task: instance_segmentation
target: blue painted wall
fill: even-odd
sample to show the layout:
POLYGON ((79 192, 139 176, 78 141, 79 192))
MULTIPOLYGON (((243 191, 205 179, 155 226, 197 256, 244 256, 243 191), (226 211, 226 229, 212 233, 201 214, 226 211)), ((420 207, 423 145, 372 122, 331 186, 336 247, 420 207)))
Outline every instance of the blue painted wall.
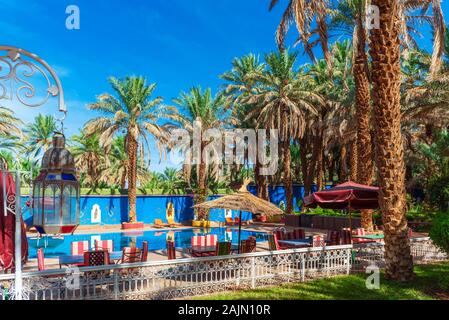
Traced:
MULTIPOLYGON (((127 196, 82 196, 80 200, 80 225, 94 225, 98 224, 113 225, 128 221, 128 200, 127 196), (97 204, 101 212, 101 223, 93 223, 91 219, 93 206, 97 204)), ((173 203, 175 211, 175 221, 179 223, 194 219, 193 202, 193 196, 189 195, 176 196, 162 195, 149 195, 145 196, 137 196, 136 204, 137 210, 137 220, 149 224, 153 223, 155 219, 161 219, 166 222, 166 207, 169 202, 173 203)), ((285 203, 285 192, 282 186, 269 187, 270 201, 279 206, 281 202, 285 203)), ((299 210, 298 201, 301 200, 304 194, 304 188, 300 185, 294 185, 293 189, 295 210, 299 210)), ((225 210, 215 209, 210 211, 211 221, 225 221, 225 210)), ((24 213, 24 219, 28 225, 32 225, 32 214, 28 211, 24 213)), ((252 214, 247 212, 242 212, 242 220, 244 221, 252 219, 252 214)), ((255 194, 256 190, 255 186, 249 186, 249 191, 255 194)), ((239 213, 233 210, 232 217, 237 217, 239 213)), ((27 197, 23 197, 22 202, 24 208, 27 197)), ((214 195, 209 198, 214 199, 220 196, 214 195)))

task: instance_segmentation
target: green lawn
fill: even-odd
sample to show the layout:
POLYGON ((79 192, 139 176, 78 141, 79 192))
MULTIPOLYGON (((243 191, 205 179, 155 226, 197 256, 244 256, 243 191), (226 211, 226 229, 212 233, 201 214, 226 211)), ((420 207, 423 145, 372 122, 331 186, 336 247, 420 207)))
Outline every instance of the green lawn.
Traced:
POLYGON ((324 299, 347 300, 355 299, 370 300, 388 300, 411 299, 415 300, 440 299, 449 299, 449 263, 439 263, 439 264, 415 266, 416 279, 410 283, 398 283, 386 280, 381 275, 380 286, 380 290, 368 290, 365 285, 365 280, 367 275, 363 274, 344 276, 340 276, 328 279, 321 279, 303 283, 287 284, 275 287, 270 287, 244 291, 239 291, 199 297, 197 299, 219 300, 260 299, 267 299, 272 300, 281 299, 286 300, 290 299, 313 300, 324 299))

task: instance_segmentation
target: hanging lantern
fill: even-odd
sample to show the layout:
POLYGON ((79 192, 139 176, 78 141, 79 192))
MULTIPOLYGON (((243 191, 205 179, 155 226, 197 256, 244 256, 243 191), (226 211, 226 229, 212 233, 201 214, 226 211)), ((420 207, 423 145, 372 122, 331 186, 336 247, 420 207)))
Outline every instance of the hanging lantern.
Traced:
POLYGON ((79 223, 79 192, 80 188, 79 183, 76 178, 76 172, 74 159, 70 152, 65 147, 65 138, 63 134, 56 133, 53 138, 53 145, 45 153, 43 157, 41 170, 33 185, 33 223, 37 231, 42 234, 65 234, 74 232, 79 223))

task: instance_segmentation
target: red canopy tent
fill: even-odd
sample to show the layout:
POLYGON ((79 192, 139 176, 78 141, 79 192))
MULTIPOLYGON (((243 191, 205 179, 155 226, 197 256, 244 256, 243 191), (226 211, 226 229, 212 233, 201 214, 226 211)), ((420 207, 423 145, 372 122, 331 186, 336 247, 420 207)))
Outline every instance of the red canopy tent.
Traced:
POLYGON ((349 181, 326 190, 319 191, 305 197, 303 202, 305 207, 315 208, 318 206, 328 209, 338 209, 342 210, 346 209, 349 211, 350 219, 350 226, 351 224, 351 210, 376 209, 379 207, 378 200, 378 194, 379 188, 377 187, 359 184, 349 181))
MULTIPOLYGON (((7 172, 3 180, 3 172, 0 170, 0 270, 9 270, 14 269, 15 234, 15 217, 14 213, 15 201, 15 183, 13 177, 7 172), (6 194, 6 199, 4 199, 4 194, 6 194), (3 181, 5 181, 5 185, 3 185, 3 181)), ((28 258, 28 244, 26 236, 26 232, 22 219, 22 231, 21 229, 22 241, 21 247, 22 255, 22 260, 24 264, 28 258)))

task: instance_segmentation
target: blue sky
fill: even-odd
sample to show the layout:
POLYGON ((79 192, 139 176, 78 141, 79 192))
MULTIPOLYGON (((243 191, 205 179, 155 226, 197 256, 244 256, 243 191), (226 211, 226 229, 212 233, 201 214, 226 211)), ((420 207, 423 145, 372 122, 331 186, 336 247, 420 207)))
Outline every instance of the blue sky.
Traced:
MULTIPOLYGON (((215 92, 222 83, 218 75, 229 69, 233 58, 251 52, 263 54, 275 49, 274 34, 287 0, 282 2, 272 13, 268 12, 268 0, 135 0, 131 1, 103 0, 45 0, 0 0, 0 43, 21 47, 39 55, 55 68, 63 83, 69 112, 65 124, 68 136, 79 131, 85 122, 96 114, 86 109, 86 104, 94 101, 98 94, 110 91, 107 80, 109 76, 123 77, 127 75, 141 75, 158 84, 155 94, 164 97, 167 104, 182 91, 186 91, 193 86, 211 87, 215 92), (69 4, 78 5, 81 13, 81 30, 67 30, 65 26, 66 15, 65 10, 69 4)), ((39 112, 57 115, 57 105, 53 102, 42 108, 29 110, 15 105, 14 110, 25 121, 31 121, 39 112)), ((153 159, 151 170, 161 170, 165 165, 153 159)), ((296 35, 293 31, 288 39, 291 44, 296 35)), ((449 12, 449 5, 444 3, 444 11, 449 12)), ((307 62, 306 56, 301 56, 301 62, 307 62)))

